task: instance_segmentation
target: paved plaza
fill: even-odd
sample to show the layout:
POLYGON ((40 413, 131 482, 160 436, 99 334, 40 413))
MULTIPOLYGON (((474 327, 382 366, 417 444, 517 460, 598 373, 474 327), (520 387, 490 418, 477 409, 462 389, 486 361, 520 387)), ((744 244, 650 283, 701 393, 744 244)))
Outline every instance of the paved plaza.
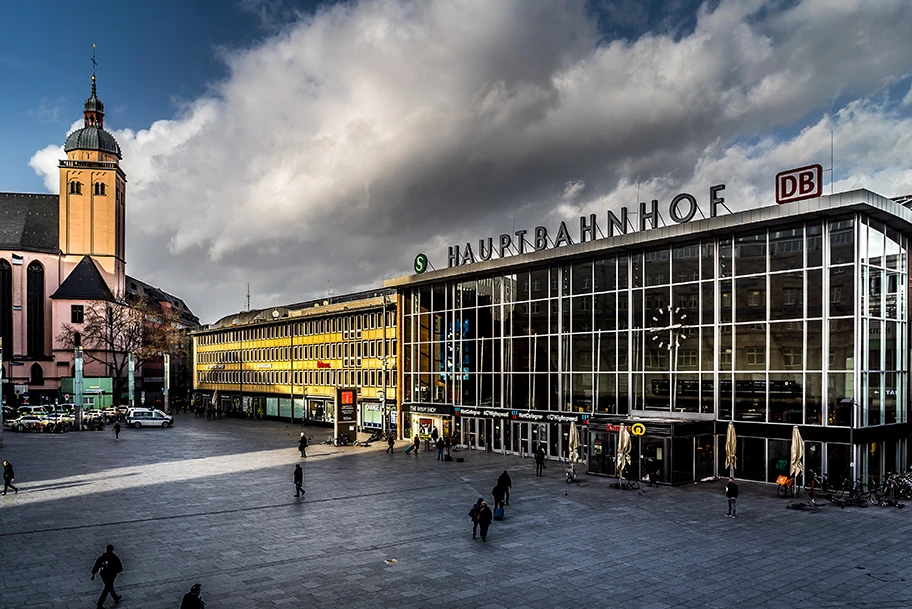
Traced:
POLYGON ((410 456, 384 453, 385 445, 340 448, 318 444, 328 430, 307 428, 318 440, 303 460, 295 448, 301 426, 271 422, 209 421, 184 414, 173 429, 126 429, 116 443, 112 431, 63 434, 4 434, 0 455, 14 464, 21 493, 0 498, 0 607, 93 608, 102 583, 88 580, 94 559, 112 542, 126 569, 118 580, 122 609, 179 608, 181 596, 198 581, 208 608, 497 608, 614 607, 657 609, 668 607, 907 607, 912 605, 911 509, 825 507, 817 513, 789 510, 771 486, 742 483, 738 519, 726 519, 722 482, 625 492, 610 487, 611 479, 584 476, 581 484, 566 485, 561 464, 550 461, 544 478, 535 478, 533 460, 460 449, 464 463, 437 462, 435 451, 410 456), (479 495, 486 498, 503 468, 511 472, 514 486, 506 521, 493 523, 487 543, 472 540, 468 509, 479 495), (295 499, 291 472, 297 462, 304 462, 306 499, 295 499))

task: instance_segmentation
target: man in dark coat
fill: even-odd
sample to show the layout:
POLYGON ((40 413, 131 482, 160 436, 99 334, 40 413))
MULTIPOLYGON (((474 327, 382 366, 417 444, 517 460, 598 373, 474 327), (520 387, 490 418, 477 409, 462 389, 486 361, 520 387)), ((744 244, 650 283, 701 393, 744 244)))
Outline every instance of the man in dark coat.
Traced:
POLYGON ((2 494, 6 496, 8 488, 12 488, 17 495, 18 491, 18 488, 12 484, 15 478, 13 467, 8 461, 4 460, 3 463, 3 480, 4 484, 2 494))
POLYGON ((444 442, 442 438, 438 438, 435 443, 435 448, 436 446, 438 457, 437 455, 437 460, 443 460, 444 450, 444 446, 445 448, 444 442))
POLYGON ((512 482, 511 478, 506 470, 504 470, 497 480, 497 485, 503 489, 504 489, 505 499, 505 505, 509 505, 510 491, 512 487, 512 482))
POLYGON ((480 527, 480 533, 483 541, 486 541, 486 537, 488 532, 489 527, 493 519, 493 513, 487 503, 483 501, 478 516, 478 523, 480 527))
POLYGON ((492 495, 494 502, 494 507, 495 509, 504 507, 505 489, 498 484, 492 489, 492 495))
POLYGON ((540 445, 535 452, 536 474, 537 477, 543 476, 544 463, 545 459, 545 453, 543 448, 540 445))
POLYGON ((387 437, 387 441, 388 447, 385 452, 392 454, 394 454, 394 449, 395 439, 392 433, 388 433, 387 437))
POLYGON ((728 510, 727 517, 736 518, 736 505, 739 492, 738 486, 732 477, 729 477, 728 482, 725 488, 725 494, 728 500, 728 510))
POLYGON ((413 453, 417 456, 419 452, 420 444, 420 437, 419 433, 416 432, 414 436, 413 447, 413 453))
POLYGON ((479 525, 478 517, 481 510, 482 505, 484 502, 483 498, 479 497, 477 501, 472 507, 469 512, 469 516, 471 517, 473 524, 473 539, 475 539, 477 534, 478 525, 479 525))
POLYGON ((305 492, 302 486, 303 484, 303 471, 300 464, 296 464, 293 475, 294 485, 295 485, 296 493, 295 497, 303 496, 305 492))
POLYGON ((121 426, 119 421, 117 421, 113 427, 113 429, 115 436, 115 440, 119 442, 119 435, 121 431, 121 426))
POLYGON ((115 592, 114 587, 115 577, 124 570, 121 561, 114 552, 114 546, 109 544, 106 548, 106 552, 97 558, 92 569, 92 574, 90 579, 94 580, 95 574, 99 572, 104 585, 102 593, 98 600, 97 605, 98 609, 104 609, 104 603, 109 593, 117 604, 123 598, 115 592))
POLYGON ((298 446, 302 459, 307 457, 306 453, 306 449, 308 445, 308 441, 306 436, 304 432, 301 432, 298 446))
POLYGON ((180 609, 204 609, 205 605, 200 596, 201 592, 201 584, 197 583, 191 587, 189 592, 185 594, 180 605, 180 609))

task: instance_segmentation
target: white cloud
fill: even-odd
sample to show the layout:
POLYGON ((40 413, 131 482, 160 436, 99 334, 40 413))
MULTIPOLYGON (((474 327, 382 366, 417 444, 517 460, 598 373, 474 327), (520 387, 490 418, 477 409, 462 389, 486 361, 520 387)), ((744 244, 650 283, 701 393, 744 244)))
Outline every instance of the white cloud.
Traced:
MULTIPOLYGON (((531 3, 520 0, 417 3, 382 0, 332 6, 290 25, 251 48, 225 55, 230 78, 171 118, 138 132, 113 131, 122 147, 128 180, 130 272, 185 297, 206 321, 238 309, 247 280, 253 285, 255 306, 269 306, 255 295, 273 295, 287 303, 323 293, 328 278, 338 291, 379 284, 381 277, 408 273, 412 256, 422 249, 443 265, 445 245, 519 227, 571 208, 631 204, 639 182, 642 200, 691 184, 699 191, 726 180, 728 200, 762 199, 775 172, 828 151, 828 117, 790 139, 773 136, 828 111, 836 93, 858 101, 837 113, 837 176, 843 184, 865 175, 883 187, 906 188, 902 170, 893 169, 908 159, 908 142, 892 128, 907 127, 893 104, 878 106, 864 100, 912 69, 912 43, 904 26, 912 21, 912 8, 902 0, 883 0, 875 4, 806 0, 783 12, 774 1, 727 1, 700 10, 691 33, 648 32, 633 40, 602 41, 594 18, 581 3, 531 3)), ((56 158, 45 148, 30 162, 40 174, 56 176, 56 158)))

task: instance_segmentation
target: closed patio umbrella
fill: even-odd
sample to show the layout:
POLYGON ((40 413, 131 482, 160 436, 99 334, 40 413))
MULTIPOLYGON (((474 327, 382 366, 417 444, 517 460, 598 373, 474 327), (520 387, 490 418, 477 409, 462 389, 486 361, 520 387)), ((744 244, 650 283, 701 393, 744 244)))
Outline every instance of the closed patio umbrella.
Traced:
POLYGON ((798 478, 803 472, 803 439, 797 426, 794 426, 792 431, 791 454, 790 476, 795 479, 793 486, 793 496, 795 495, 798 487, 798 478))
POLYGON ((579 452, 579 434, 577 426, 575 422, 571 422, 569 433, 569 458, 572 463, 577 463, 579 460, 578 450, 579 452))
POLYGON ((619 434, 617 456, 617 461, 616 465, 618 478, 621 478, 625 468, 630 464, 631 438, 626 426, 627 425, 621 424, 619 434))
POLYGON ((733 423, 730 422, 727 429, 725 449, 726 451, 726 457, 725 466, 729 468, 729 476, 734 477, 734 470, 737 465, 737 458, 736 454, 737 446, 737 439, 733 423))

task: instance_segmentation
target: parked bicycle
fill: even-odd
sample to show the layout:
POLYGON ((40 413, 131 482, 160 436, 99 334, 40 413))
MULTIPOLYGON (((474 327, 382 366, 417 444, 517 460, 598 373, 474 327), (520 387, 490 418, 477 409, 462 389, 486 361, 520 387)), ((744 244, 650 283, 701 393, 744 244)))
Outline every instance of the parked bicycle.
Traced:
POLYGON ((797 497, 800 489, 794 477, 780 475, 777 479, 777 493, 779 497, 797 497))
POLYGON ((640 486, 638 481, 621 477, 619 481, 611 484, 610 486, 621 490, 639 490, 640 486))

